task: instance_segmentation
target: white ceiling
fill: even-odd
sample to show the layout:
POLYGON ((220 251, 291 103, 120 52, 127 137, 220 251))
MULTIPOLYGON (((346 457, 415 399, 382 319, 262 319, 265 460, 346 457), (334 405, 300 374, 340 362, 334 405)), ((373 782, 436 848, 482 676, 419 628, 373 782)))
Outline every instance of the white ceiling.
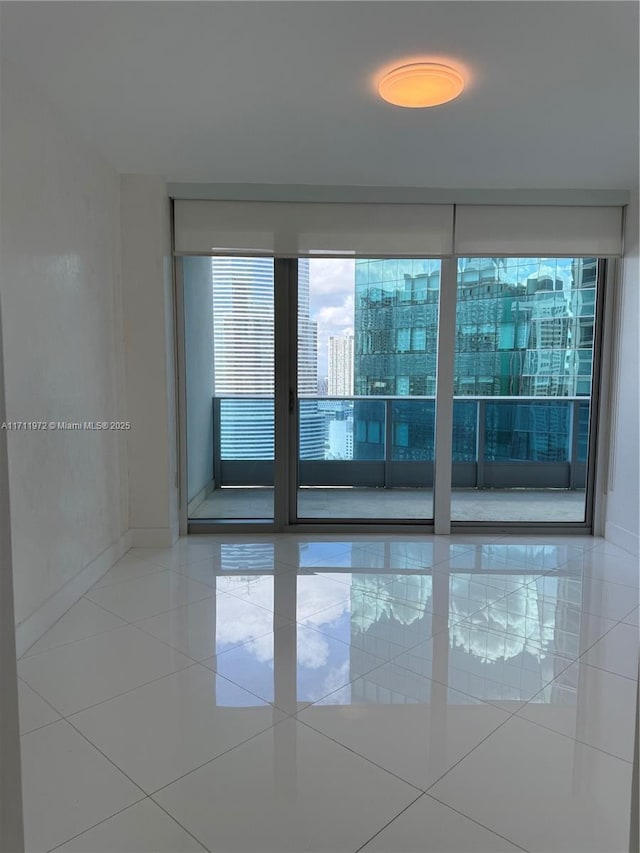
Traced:
POLYGON ((120 172, 156 173, 172 181, 489 188, 566 188, 623 189, 638 184, 638 2, 393 2, 2 2, 1 51, 45 89, 71 124, 91 139, 120 172), (431 56, 450 58, 466 69, 470 82, 459 101, 427 110, 402 110, 378 100, 371 83, 377 71, 392 62, 431 56))

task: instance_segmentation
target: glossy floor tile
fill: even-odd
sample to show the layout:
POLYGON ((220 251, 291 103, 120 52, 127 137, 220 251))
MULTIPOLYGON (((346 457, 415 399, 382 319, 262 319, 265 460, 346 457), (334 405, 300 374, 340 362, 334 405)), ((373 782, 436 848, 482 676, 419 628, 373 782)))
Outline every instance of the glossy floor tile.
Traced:
POLYGON ((636 626, 622 622, 617 624, 605 635, 589 648, 583 659, 585 663, 631 679, 637 679, 638 673, 638 654, 639 632, 636 626))
POLYGON ((397 665, 432 679, 462 693, 513 712, 531 699, 573 661, 545 648, 541 642, 485 628, 483 624, 468 622, 451 624, 448 631, 437 634, 432 639, 409 650, 394 660, 397 665))
POLYGON ((408 648, 412 647, 424 637, 433 636, 435 619, 429 610, 412 607, 396 606, 386 595, 372 596, 363 593, 356 586, 352 590, 351 598, 299 621, 299 624, 350 646, 353 654, 368 653, 384 661, 392 660, 408 648))
POLYGON ((31 853, 49 850, 144 797, 144 793, 67 722, 62 720, 22 736, 21 745, 25 849, 31 853))
POLYGON ((508 841, 439 802, 425 793, 361 849, 363 853, 423 853, 510 853, 521 849, 508 841))
POLYGON ((97 583, 93 586, 93 591, 125 580, 131 580, 166 570, 166 566, 150 557, 140 554, 140 549, 132 549, 126 554, 108 571, 103 575, 97 583))
MULTIPOLYGON (((296 604, 296 620, 303 620, 307 617, 333 606, 340 605, 344 602, 349 601, 351 596, 351 588, 330 578, 323 577, 319 575, 284 575, 283 580, 288 581, 290 576, 295 585, 291 584, 282 585, 285 596, 288 591, 295 596, 296 604)), ((274 601, 274 611, 288 618, 292 618, 286 603, 278 599, 274 601)))
POLYGON ((408 649, 444 630, 452 623, 465 620, 486 606, 488 602, 496 602, 514 589, 522 589, 521 581, 494 575, 489 579, 461 573, 446 574, 442 572, 419 573, 412 570, 401 574, 373 574, 352 573, 351 578, 350 596, 337 597, 336 604, 299 620, 330 636, 350 642, 352 646, 366 647, 373 653, 388 659, 395 657, 401 649, 408 649))
POLYGON ((509 714, 391 663, 378 668, 298 714, 298 719, 423 790, 433 784, 485 738, 509 718, 509 714))
POLYGON ((419 795, 416 789, 322 735, 292 719, 288 719, 155 794, 153 798, 199 839, 213 853, 246 853, 252 851, 267 853, 298 853, 302 851, 355 851, 419 795))
POLYGON ((148 794, 160 788, 271 726, 285 715, 256 697, 202 666, 197 665, 157 680, 70 717, 70 722, 148 794))
POLYGON ((560 603, 564 606, 571 605, 578 607, 584 612, 601 616, 617 621, 626 617, 637 607, 637 596, 626 586, 590 576, 579 577, 553 576, 546 575, 531 582, 527 586, 537 597, 539 610, 546 606, 547 609, 560 603))
POLYGON ((582 555, 574 557, 563 566, 563 573, 580 578, 588 577, 626 586, 634 591, 629 595, 633 598, 633 592, 637 601, 640 581, 640 559, 612 545, 605 543, 596 546, 582 555))
POLYGON ((212 596, 216 592, 209 586, 189 579, 182 575, 170 570, 166 570, 141 577, 115 583, 105 587, 90 590, 85 597, 112 613, 129 622, 149 617, 192 602, 212 596))
POLYGON ((256 640, 273 632, 273 614, 268 610, 238 597, 222 593, 136 622, 137 627, 198 661, 223 653, 237 646, 256 640))
POLYGON ((215 541, 210 537, 191 536, 183 538, 170 548, 133 548, 127 553, 129 555, 155 563, 167 569, 175 569, 208 558, 215 559, 220 552, 222 543, 220 538, 216 537, 215 541))
POLYGON ((295 535, 193 536, 165 549, 132 549, 20 659, 19 668, 28 850, 127 853, 207 850, 211 853, 286 853, 290 851, 408 853, 500 853, 519 849, 535 853, 626 853, 639 637, 637 559, 611 544, 591 537, 370 535, 295 535))
MULTIPOLYGON (((447 568, 452 571, 469 570, 485 575, 489 575, 493 572, 504 574, 511 574, 519 578, 525 573, 539 573, 544 562, 544 556, 547 552, 543 547, 497 541, 485 544, 476 544, 471 548, 459 544, 451 546, 450 555, 446 563, 436 563, 437 566, 447 568)), ((558 549, 553 550, 557 560, 558 549)))
POLYGON ((32 689, 24 682, 19 679, 18 686, 19 714, 20 733, 24 734, 42 727, 60 719, 60 715, 32 689))
POLYGON ((44 651, 116 628, 126 625, 125 620, 105 610, 88 599, 84 597, 78 601, 26 652, 26 656, 44 651))
MULTIPOLYGON (((299 621, 327 635, 348 643, 353 647, 368 649, 373 653, 386 659, 391 659, 401 652, 432 636, 435 630, 431 599, 431 577, 412 577, 403 579, 411 582, 412 593, 394 595, 391 589, 391 578, 387 575, 381 581, 377 576, 353 574, 349 595, 338 600, 334 604, 299 621)), ((441 629, 445 625, 437 624, 441 629)))
POLYGON ((519 711, 518 716, 541 725, 630 762, 633 758, 633 738, 635 726, 636 702, 636 683, 632 680, 588 665, 579 660, 567 668, 519 711))
POLYGON ((515 716, 499 728, 465 758, 429 791, 434 797, 533 853, 604 853, 627 853, 629 841, 629 831, 631 764, 515 716))
POLYGON ((577 554, 584 554, 605 543, 604 539, 600 537, 584 536, 569 534, 517 534, 509 533, 498 536, 494 541, 499 544, 505 544, 529 549, 531 553, 544 553, 550 556, 554 554, 553 562, 560 563, 569 556, 577 554))
POLYGON ((57 848, 55 853, 132 853, 195 853, 206 850, 162 809, 148 798, 127 808, 57 848))
POLYGON ((576 605, 552 599, 541 598, 529 588, 524 588, 474 613, 467 619, 458 621, 456 633, 461 636, 466 630, 477 639, 483 631, 488 638, 498 635, 501 642, 509 642, 512 636, 524 640, 527 645, 540 646, 546 653, 576 659, 617 625, 617 621, 586 612, 576 605))
POLYGON ((325 635, 302 624, 289 623, 278 627, 272 632, 214 657, 201 661, 204 665, 289 714, 293 714, 303 706, 316 702, 362 675, 382 665, 386 660, 367 650, 325 635))
POLYGON ((54 649, 24 658, 18 663, 18 675, 64 716, 111 698, 162 676, 191 665, 193 661, 165 644, 132 626, 125 626, 54 649))

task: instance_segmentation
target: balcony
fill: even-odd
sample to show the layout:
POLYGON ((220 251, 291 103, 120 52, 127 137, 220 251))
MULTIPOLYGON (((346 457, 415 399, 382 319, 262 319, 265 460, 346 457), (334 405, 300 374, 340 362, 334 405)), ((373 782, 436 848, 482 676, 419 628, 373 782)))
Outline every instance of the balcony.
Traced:
MULTIPOLYGON (((586 469, 590 406, 588 398, 464 397, 454 399, 452 481, 452 519, 474 521, 584 521, 586 469)), ((431 518, 435 443, 435 399, 431 397, 367 397, 303 397, 298 402, 298 517, 303 518, 431 518)), ((273 515, 273 398, 217 397, 213 399, 213 492, 189 512, 192 518, 267 518, 273 515)))

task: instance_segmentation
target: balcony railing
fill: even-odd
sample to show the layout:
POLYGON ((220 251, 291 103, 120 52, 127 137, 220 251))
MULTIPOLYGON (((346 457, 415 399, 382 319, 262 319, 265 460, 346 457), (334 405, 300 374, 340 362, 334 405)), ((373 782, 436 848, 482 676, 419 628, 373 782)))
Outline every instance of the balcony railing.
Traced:
MULTIPOLYGON (((546 488, 579 489, 585 487, 590 405, 588 398, 508 397, 463 396, 454 398, 452 478, 454 487, 479 488, 546 488)), ((431 397, 344 397, 306 397, 298 399, 298 483, 302 486, 432 487, 435 441, 435 399, 431 397)), ((274 410, 273 397, 214 397, 213 402, 214 430, 214 481, 216 486, 267 486, 273 484, 274 410)))

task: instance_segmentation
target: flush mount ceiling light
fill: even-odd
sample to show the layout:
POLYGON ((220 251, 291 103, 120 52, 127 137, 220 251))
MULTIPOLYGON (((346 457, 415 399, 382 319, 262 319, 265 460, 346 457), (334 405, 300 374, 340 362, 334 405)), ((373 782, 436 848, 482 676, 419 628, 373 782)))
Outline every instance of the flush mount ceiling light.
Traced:
POLYGON ((452 67, 436 63, 420 62, 401 66, 387 73, 378 83, 378 92, 383 99, 392 104, 408 108, 424 108, 442 104, 457 98, 464 88, 465 82, 460 73, 452 67))

